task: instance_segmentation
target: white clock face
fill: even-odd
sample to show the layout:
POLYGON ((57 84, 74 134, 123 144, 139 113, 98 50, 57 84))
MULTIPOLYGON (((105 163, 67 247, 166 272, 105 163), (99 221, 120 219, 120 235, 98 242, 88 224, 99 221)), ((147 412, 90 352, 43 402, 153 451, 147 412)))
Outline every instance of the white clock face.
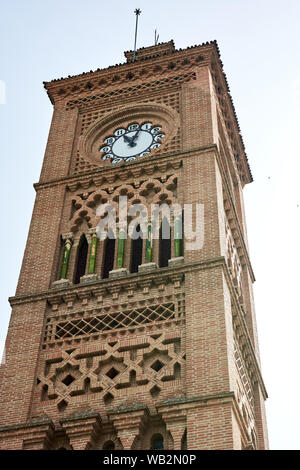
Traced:
POLYGON ((104 141, 105 145, 100 147, 99 151, 105 153, 102 157, 103 160, 110 159, 113 164, 118 163, 122 161, 126 162, 134 160, 138 157, 142 157, 150 154, 151 150, 158 148, 161 144, 161 139, 166 135, 160 132, 162 126, 153 126, 152 122, 146 122, 141 125, 137 123, 132 123, 126 128, 119 128, 114 131, 114 135, 107 137, 104 141))

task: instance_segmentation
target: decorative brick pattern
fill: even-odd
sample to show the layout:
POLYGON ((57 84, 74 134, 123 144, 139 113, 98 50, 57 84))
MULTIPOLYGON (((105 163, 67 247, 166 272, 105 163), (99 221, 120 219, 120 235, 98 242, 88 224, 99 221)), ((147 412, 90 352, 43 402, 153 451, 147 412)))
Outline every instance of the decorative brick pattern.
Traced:
POLYGON ((84 318, 70 320, 66 322, 57 323, 54 328, 52 324, 47 324, 46 338, 57 340, 73 337, 82 336, 86 336, 105 331, 133 327, 154 322, 158 322, 175 318, 175 307, 173 303, 169 304, 160 304, 152 306, 146 306, 142 308, 126 311, 106 313, 102 315, 84 318))
POLYGON ((0 369, 0 449, 149 449, 157 435, 165 449, 266 449, 268 444, 264 402, 267 396, 260 370, 258 342, 252 288, 254 276, 249 258, 242 190, 252 179, 237 119, 216 42, 179 50, 170 42, 137 50, 137 60, 132 63, 132 51, 126 52, 126 63, 45 84, 54 112, 39 183, 35 184, 37 195, 16 294, 10 301, 13 308, 6 344, 6 363, 0 369), (204 208, 204 244, 200 250, 185 250, 179 261, 158 269, 159 245, 153 240, 153 262, 137 272, 129 273, 133 245, 126 240, 122 269, 118 277, 102 278, 104 243, 99 241, 95 252, 95 229, 99 220, 96 213, 98 204, 111 201, 117 209, 119 196, 128 196, 129 206, 138 201, 150 207, 152 203, 202 204, 204 208), (166 136, 160 148, 139 160, 113 166, 99 155, 99 144, 115 127, 116 122, 124 125, 144 117, 160 123, 166 136), (85 272, 80 283, 74 284, 80 240, 84 234, 86 255, 94 253, 92 274, 85 272))

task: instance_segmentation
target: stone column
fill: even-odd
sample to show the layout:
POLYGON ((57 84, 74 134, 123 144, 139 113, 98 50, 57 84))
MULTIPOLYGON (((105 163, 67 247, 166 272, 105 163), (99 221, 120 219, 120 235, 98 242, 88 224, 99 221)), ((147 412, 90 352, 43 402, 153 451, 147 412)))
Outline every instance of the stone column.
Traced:
POLYGON ((151 222, 148 222, 147 231, 146 245, 145 256, 145 263, 152 262, 152 227, 151 222))
POLYGON ((168 261, 168 265, 171 267, 175 266, 183 262, 184 260, 182 249, 183 247, 183 233, 182 218, 182 214, 176 214, 175 212, 174 217, 174 243, 173 248, 174 246, 173 252, 174 254, 172 258, 168 261))
POLYGON ((118 247, 117 252, 117 269, 125 268, 124 267, 124 260, 125 249, 125 245, 126 231, 125 233, 124 229, 119 229, 118 247))
POLYGON ((119 226, 118 234, 118 238, 116 238, 117 248, 117 259, 115 263, 116 269, 112 270, 109 274, 109 278, 116 278, 121 277, 128 274, 128 272, 126 268, 124 268, 125 245, 126 241, 126 231, 124 227, 119 226))
POLYGON ((174 251, 175 257, 179 257, 182 256, 182 231, 183 233, 182 226, 182 216, 178 215, 175 215, 174 222, 174 251))
POLYGON ((65 287, 69 285, 71 285, 71 281, 67 278, 68 269, 69 265, 70 254, 73 243, 73 234, 71 231, 70 233, 64 234, 63 233, 62 238, 64 241, 64 247, 62 263, 61 268, 60 279, 54 282, 53 282, 52 286, 55 287, 65 287))
POLYGON ((69 262, 70 253, 72 245, 72 235, 70 234, 66 234, 68 235, 63 235, 64 245, 63 259, 62 262, 61 273, 60 278, 63 279, 67 279, 67 274, 69 262))
POLYGON ((98 238, 95 232, 95 230, 92 234, 91 243, 89 260, 88 269, 88 274, 94 274, 95 272, 96 262, 96 258, 98 242, 98 238))
POLYGON ((157 268, 157 266, 155 262, 153 262, 153 252, 152 231, 152 226, 151 221, 149 221, 147 227, 147 231, 145 245, 145 262, 138 267, 138 272, 147 272, 157 268))
POLYGON ((85 275, 80 278, 80 283, 82 284, 86 284, 94 281, 99 279, 99 276, 95 273, 96 267, 96 259, 98 244, 98 238, 96 232, 96 228, 90 228, 89 233, 88 242, 90 246, 89 250, 88 269, 88 274, 85 275))

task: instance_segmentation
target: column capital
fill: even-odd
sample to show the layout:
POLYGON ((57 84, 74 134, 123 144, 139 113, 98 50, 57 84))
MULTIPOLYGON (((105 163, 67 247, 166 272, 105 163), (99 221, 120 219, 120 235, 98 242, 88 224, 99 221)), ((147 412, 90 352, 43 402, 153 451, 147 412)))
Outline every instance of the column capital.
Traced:
POLYGON ((61 235, 63 240, 66 241, 70 240, 72 242, 74 237, 74 233, 72 232, 68 232, 70 233, 66 233, 61 235))
POLYGON ((91 237, 95 237, 93 236, 97 237, 97 227, 93 227, 88 229, 88 233, 91 237))

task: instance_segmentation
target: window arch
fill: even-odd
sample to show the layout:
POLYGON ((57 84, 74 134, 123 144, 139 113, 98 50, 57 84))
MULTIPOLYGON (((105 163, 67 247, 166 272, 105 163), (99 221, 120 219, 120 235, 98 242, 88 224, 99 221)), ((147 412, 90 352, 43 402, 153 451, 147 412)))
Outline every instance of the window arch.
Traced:
POLYGON ((75 270, 74 279, 74 284, 78 284, 80 281, 80 277, 85 275, 86 266, 88 250, 88 243, 86 239, 85 235, 82 235, 79 242, 77 253, 77 257, 75 270))
POLYGON ((102 278, 104 279, 109 277, 109 272, 113 269, 114 265, 115 247, 115 237, 114 233, 111 228, 110 228, 107 233, 107 237, 104 243, 104 256, 102 274, 102 278))
POLYGON ((168 261, 171 257, 171 231, 169 222, 167 218, 168 217, 163 217, 160 228, 159 237, 159 267, 168 267, 168 261))
POLYGON ((154 434, 151 439, 151 450, 160 450, 164 449, 164 440, 162 435, 160 434, 154 434))
POLYGON ((142 264, 143 248, 143 242, 142 233, 140 225, 136 225, 136 232, 140 234, 139 238, 135 239, 132 239, 131 246, 131 254, 130 273, 134 273, 138 272, 138 266, 142 264))

